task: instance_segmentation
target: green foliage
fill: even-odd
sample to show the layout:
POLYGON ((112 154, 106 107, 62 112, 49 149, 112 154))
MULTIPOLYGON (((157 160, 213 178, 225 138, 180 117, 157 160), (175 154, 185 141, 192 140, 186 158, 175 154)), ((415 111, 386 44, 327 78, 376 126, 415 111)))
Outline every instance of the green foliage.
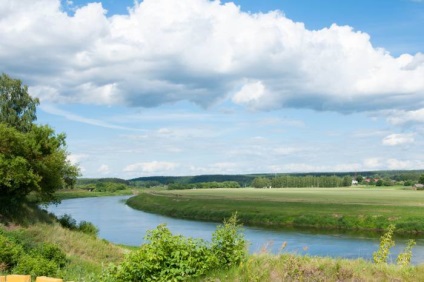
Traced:
POLYGON ((382 179, 378 179, 380 180, 376 180, 378 181, 374 184, 377 186, 383 186, 383 184, 384 184, 382 179))
POLYGON ((70 215, 69 214, 65 214, 58 218, 58 220, 62 227, 72 230, 78 229, 77 228, 77 223, 75 219, 70 215))
POLYGON ((46 201, 54 199, 53 193, 60 188, 72 185, 78 173, 78 169, 70 164, 67 160, 67 153, 65 150, 65 136, 61 134, 56 135, 51 127, 43 126, 33 125, 29 132, 23 133, 5 124, 0 124, 0 197, 3 201, 12 199, 21 200, 32 191, 39 201, 46 201))
POLYGON ((0 272, 8 270, 14 267, 17 263, 20 257, 23 253, 23 249, 21 245, 20 245, 14 240, 0 233, 0 272))
POLYGON ((424 184, 424 174, 422 174, 419 179, 418 182, 418 183, 423 184, 424 184))
POLYGON ((31 243, 25 238, 21 238, 20 234, 10 234, 0 231, 0 272, 23 273, 35 276, 48 275, 55 275, 60 268, 68 264, 68 260, 64 252, 56 245, 49 243, 37 244, 31 243))
POLYGON ((8 125, 16 129, 21 132, 27 132, 31 129, 33 120, 36 120, 36 107, 39 103, 38 98, 33 98, 29 95, 27 86, 22 84, 21 80, 14 79, 3 73, 0 77, 0 122, 8 125))
POLYGON ((212 242, 210 247, 204 240, 199 239, 187 238, 180 235, 173 235, 164 224, 160 225, 154 230, 148 231, 146 238, 148 243, 144 244, 137 250, 130 253, 124 262, 120 265, 111 269, 112 276, 118 281, 182 281, 187 279, 201 276, 213 269, 219 269, 226 268, 237 265, 246 257, 246 243, 243 236, 239 231, 235 214, 214 232, 212 242))
POLYGON ((266 188, 270 186, 271 186, 271 180, 267 178, 263 177, 256 177, 252 182, 251 186, 255 188, 266 188))
POLYGON ((89 235, 97 236, 99 230, 98 229, 95 225, 90 222, 85 221, 81 221, 78 225, 77 222, 72 216, 68 214, 65 214, 58 218, 58 222, 60 223, 62 227, 72 230, 74 230, 82 232, 89 235))
POLYGON ((252 182, 252 187, 259 188, 267 187, 272 186, 272 188, 283 188, 306 187, 347 187, 351 186, 352 182, 352 176, 347 176, 341 177, 333 175, 329 176, 327 175, 315 176, 311 175, 299 176, 284 175, 280 176, 274 177, 270 179, 263 177, 259 177, 255 178, 252 182))
POLYGON ((398 255, 397 260, 397 264, 401 266, 406 266, 410 265, 411 260, 412 256, 412 249, 415 244, 416 244, 415 240, 412 240, 412 239, 408 241, 408 243, 403 252, 398 255))
POLYGON ((204 182, 188 184, 184 183, 172 183, 168 185, 168 190, 175 190, 194 189, 204 189, 225 188, 240 188, 240 186, 238 182, 234 181, 230 181, 218 182, 214 181, 212 182, 204 182))
POLYGON ((38 255, 47 260, 52 261, 59 267, 64 267, 68 262, 68 258, 67 260, 66 255, 57 245, 49 243, 44 243, 36 249, 35 250, 35 255, 38 255))
POLYGON ((394 240, 392 238, 395 229, 395 225, 391 224, 388 228, 386 232, 380 239, 380 244, 379 249, 375 252, 373 254, 373 259, 375 263, 379 264, 383 263, 387 263, 390 252, 390 250, 395 244, 394 240))
POLYGON ((44 126, 33 124, 36 119, 36 107, 39 103, 38 99, 30 97, 27 86, 23 86, 20 80, 13 79, 3 73, 0 77, 0 204, 7 205, 8 201, 20 201, 32 191, 39 201, 49 201, 54 199, 53 194, 59 188, 73 185, 79 172, 77 168, 71 165, 67 158, 65 134, 56 134, 53 129, 48 126, 44 126))
POLYGON ((227 268, 238 265, 246 258, 246 241, 244 237, 243 233, 241 233, 240 226, 237 221, 237 214, 233 214, 228 220, 224 220, 224 225, 218 226, 216 231, 212 234, 212 251, 218 259, 221 266, 227 268))
POLYGON ((81 221, 78 226, 77 230, 89 235, 96 236, 98 236, 97 235, 99 231, 97 227, 93 224, 90 222, 85 221, 81 221))

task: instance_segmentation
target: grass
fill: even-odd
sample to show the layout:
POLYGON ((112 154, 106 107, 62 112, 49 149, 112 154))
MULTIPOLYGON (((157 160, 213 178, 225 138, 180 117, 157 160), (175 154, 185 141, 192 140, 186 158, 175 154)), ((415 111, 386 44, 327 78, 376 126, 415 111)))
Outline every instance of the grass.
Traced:
POLYGON ((71 189, 67 190, 60 190, 55 193, 56 198, 60 200, 77 198, 96 197, 114 196, 125 195, 131 195, 135 194, 134 190, 132 189, 119 190, 114 192, 91 192, 86 190, 78 189, 71 189))
POLYGON ((272 255, 265 253, 264 254, 250 255, 244 263, 237 267, 227 270, 220 270, 215 272, 209 273, 207 277, 193 280, 194 281, 211 281, 218 282, 222 281, 247 282, 302 281, 416 281, 420 277, 424 277, 424 266, 408 267, 402 267, 395 265, 380 264, 378 265, 362 260, 355 260, 324 258, 320 257, 300 256, 290 254, 272 255))
POLYGON ((366 188, 312 188, 258 189, 245 188, 241 189, 209 189, 143 192, 139 195, 128 200, 128 204, 134 208, 176 217, 201 220, 220 221, 237 211, 241 222, 247 225, 277 227, 309 227, 323 229, 367 230, 376 231, 384 230, 389 224, 394 223, 398 233, 405 233, 424 234, 424 192, 391 188, 372 189, 366 188))
MULTIPOLYGON (((352 260, 302 256, 287 254, 271 255, 265 251, 260 254, 248 255, 247 259, 239 265, 229 269, 222 269, 214 271, 199 279, 193 281, 235 281, 239 282, 248 281, 361 281, 416 281, 420 277, 424 277, 424 265, 400 267, 396 265, 376 264, 362 260, 352 260)), ((43 212, 39 210, 29 213, 40 218, 32 221, 31 225, 27 226, 17 225, 13 222, 9 222, 8 226, 0 224, 0 230, 9 234, 30 245, 48 243, 57 245, 66 253, 69 263, 56 275, 66 281, 102 281, 102 275, 107 269, 109 262, 118 265, 122 262, 125 255, 135 249, 115 245, 90 235, 66 229, 54 222, 47 215, 39 216, 43 212), (43 220, 48 217, 48 221, 43 220)), ((226 190, 218 191, 204 191, 198 194, 194 191, 178 191, 178 197, 177 205, 192 197, 204 204, 200 199, 205 198, 220 202, 219 194, 224 193, 227 197, 235 192, 226 190), (199 199, 195 195, 203 195, 199 199)), ((305 191, 282 191, 269 198, 266 191, 249 189, 237 192, 248 192, 242 197, 250 198, 256 195, 264 195, 268 203, 281 203, 284 192, 295 193, 288 197, 294 200, 296 192, 303 193, 305 191)), ((168 195, 174 195, 165 191, 153 196, 163 199, 175 199, 168 195)), ((237 202, 245 200, 234 200, 235 196, 226 200, 237 202)), ((319 197, 315 197, 319 204, 323 204, 319 197)), ((142 194, 148 198, 152 194, 142 194)), ((330 191, 323 191, 331 195, 330 191)), ((406 203, 411 203, 412 199, 406 203)))
POLYGON ((104 240, 79 232, 66 229, 57 224, 52 224, 38 223, 27 227, 13 225, 5 226, 0 225, 0 229, 23 242, 27 245, 35 245, 45 243, 50 243, 60 247, 60 248, 67 256, 69 263, 58 272, 58 276, 66 281, 99 281, 99 278, 103 271, 105 271, 110 263, 118 264, 123 260, 124 254, 130 251, 126 248, 114 245, 104 240))

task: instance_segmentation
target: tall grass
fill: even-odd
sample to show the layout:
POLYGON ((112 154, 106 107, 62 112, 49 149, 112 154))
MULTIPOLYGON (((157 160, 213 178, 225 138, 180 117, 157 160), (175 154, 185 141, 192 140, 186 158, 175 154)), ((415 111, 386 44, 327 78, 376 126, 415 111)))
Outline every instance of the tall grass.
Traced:
POLYGON ((211 273, 206 277, 192 281, 207 281, 262 282, 289 281, 420 281, 424 276, 424 266, 408 267, 403 267, 395 265, 378 265, 362 260, 357 260, 337 259, 306 256, 300 256, 289 254, 271 255, 266 253, 262 254, 250 255, 246 261, 242 264, 229 270, 222 270, 211 273))

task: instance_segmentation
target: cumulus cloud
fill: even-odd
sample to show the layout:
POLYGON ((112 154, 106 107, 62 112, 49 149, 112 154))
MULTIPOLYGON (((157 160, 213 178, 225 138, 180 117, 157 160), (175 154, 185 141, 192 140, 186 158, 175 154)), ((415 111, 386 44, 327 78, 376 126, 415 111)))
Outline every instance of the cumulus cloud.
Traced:
POLYGON ((395 146, 400 145, 413 143, 415 142, 414 135, 415 134, 391 134, 387 136, 382 140, 382 144, 388 146, 395 146))
POLYGON ((421 109, 409 111, 401 110, 396 110, 389 113, 389 117, 387 118, 389 122, 395 125, 402 125, 412 123, 424 123, 424 108, 421 108, 421 109))
POLYGON ((232 3, 203 0, 145 0, 131 9, 128 14, 108 17, 100 2, 75 8, 73 16, 62 11, 59 0, 3 0, 0 4, 0 59, 3 71, 23 79, 31 88, 31 92, 45 101, 64 103, 116 104, 145 107, 186 100, 205 106, 227 99, 253 109, 265 110, 289 107, 346 112, 385 109, 417 110, 424 107, 424 54, 392 56, 384 50, 372 47, 369 35, 347 26, 334 25, 320 30, 309 30, 301 23, 294 22, 277 11, 265 13, 246 13, 232 3))
POLYGON ((86 154, 71 154, 67 156, 67 158, 73 165, 77 165, 82 161, 87 159, 90 157, 86 154))
POLYGON ((366 169, 376 169, 382 166, 381 160, 378 158, 368 158, 363 161, 363 167, 366 169))
POLYGON ((105 174, 109 174, 110 172, 110 167, 107 165, 103 164, 98 168, 97 172, 98 172, 105 175, 105 174))
POLYGON ((150 162, 145 162, 137 163, 126 166, 123 170, 125 172, 133 173, 150 174, 148 175, 155 174, 159 174, 171 171, 178 167, 178 164, 173 162, 165 162, 154 161, 150 162))

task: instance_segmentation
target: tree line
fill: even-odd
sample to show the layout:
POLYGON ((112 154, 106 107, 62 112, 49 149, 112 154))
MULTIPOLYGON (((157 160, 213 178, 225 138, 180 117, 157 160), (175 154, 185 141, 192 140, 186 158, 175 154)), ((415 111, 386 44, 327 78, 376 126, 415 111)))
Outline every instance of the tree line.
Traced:
POLYGON ((338 177, 340 176, 314 176, 310 175, 306 176, 297 176, 284 175, 271 178, 265 177, 256 177, 252 182, 251 186, 255 188, 276 188, 315 187, 348 187, 352 185, 352 177, 350 176, 338 177))
POLYGON ((204 189, 225 188, 240 188, 240 184, 238 182, 234 181, 229 181, 219 182, 213 181, 211 182, 192 183, 190 184, 178 183, 174 183, 168 184, 168 190, 175 190, 194 189, 204 189))

